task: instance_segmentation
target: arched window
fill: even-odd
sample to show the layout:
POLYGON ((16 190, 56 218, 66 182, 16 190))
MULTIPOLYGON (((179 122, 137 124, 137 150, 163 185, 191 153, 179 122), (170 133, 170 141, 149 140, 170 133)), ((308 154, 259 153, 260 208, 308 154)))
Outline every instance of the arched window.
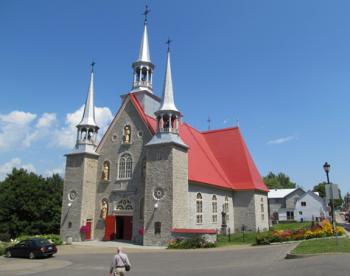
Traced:
POLYGON ((202 195, 199 193, 198 192, 196 199, 196 223, 198 224, 202 224, 203 222, 203 206, 202 195))
POLYGON ((123 133, 123 143, 128 144, 132 143, 131 142, 131 127, 130 125, 126 125, 124 128, 123 133))
POLYGON ((217 223, 217 199, 216 195, 213 195, 212 198, 212 223, 217 223))
POLYGON ((226 224, 229 220, 229 203, 228 196, 225 196, 224 211, 226 215, 226 224))
POLYGON ((126 153, 120 157, 119 164, 119 179, 127 179, 132 177, 132 159, 130 154, 126 153))
POLYGON ((107 181, 110 179, 110 165, 109 161, 105 161, 103 164, 102 179, 102 180, 107 181))

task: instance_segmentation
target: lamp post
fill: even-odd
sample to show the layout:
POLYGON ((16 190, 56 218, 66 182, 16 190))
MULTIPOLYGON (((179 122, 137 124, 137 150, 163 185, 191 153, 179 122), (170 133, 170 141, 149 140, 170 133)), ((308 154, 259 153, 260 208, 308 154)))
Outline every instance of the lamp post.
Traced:
POLYGON ((337 237, 336 232, 336 225, 334 213, 334 200, 333 189, 332 185, 329 180, 330 164, 329 165, 326 161, 323 167, 327 177, 327 184, 328 184, 330 188, 331 212, 332 220, 333 232, 336 237, 337 237))

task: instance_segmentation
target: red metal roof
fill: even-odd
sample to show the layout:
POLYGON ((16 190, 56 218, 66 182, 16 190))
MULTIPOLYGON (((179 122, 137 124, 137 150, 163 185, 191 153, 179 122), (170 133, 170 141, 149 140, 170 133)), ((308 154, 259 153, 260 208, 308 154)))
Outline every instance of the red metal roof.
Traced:
MULTIPOLYGON (((201 132, 193 128, 184 122, 180 127, 180 135, 185 144, 189 146, 188 155, 188 165, 189 169, 188 174, 189 181, 206 184, 223 188, 237 190, 259 190, 267 192, 268 190, 263 181, 255 165, 241 134, 238 127, 209 131, 201 132)), ((144 122, 150 129, 152 133, 156 133, 156 119, 145 114, 141 105, 133 94, 129 94, 132 101, 144 122)))

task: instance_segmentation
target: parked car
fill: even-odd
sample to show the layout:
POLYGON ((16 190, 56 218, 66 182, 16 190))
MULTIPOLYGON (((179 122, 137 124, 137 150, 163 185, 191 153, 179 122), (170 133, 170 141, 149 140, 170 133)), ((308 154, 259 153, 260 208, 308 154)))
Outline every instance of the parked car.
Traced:
POLYGON ((54 254, 58 252, 57 251, 56 245, 50 242, 46 239, 40 238, 34 238, 30 239, 24 240, 16 244, 5 249, 5 256, 8 257, 27 257, 31 259, 33 259, 39 257, 50 257, 54 254))

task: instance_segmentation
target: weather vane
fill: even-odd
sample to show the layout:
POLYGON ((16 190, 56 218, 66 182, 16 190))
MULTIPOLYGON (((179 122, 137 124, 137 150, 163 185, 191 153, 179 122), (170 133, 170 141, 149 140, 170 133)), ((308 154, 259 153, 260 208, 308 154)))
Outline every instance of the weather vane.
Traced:
POLYGON ((166 42, 166 43, 168 46, 168 50, 170 50, 170 45, 172 41, 172 39, 171 41, 169 37, 167 41, 166 42))
POLYGON ((144 13, 141 14, 145 16, 144 22, 146 23, 147 21, 147 16, 151 11, 148 7, 148 5, 145 5, 145 9, 144 13))
POLYGON ((93 72, 94 66, 95 64, 94 60, 91 64, 91 72, 93 72))

